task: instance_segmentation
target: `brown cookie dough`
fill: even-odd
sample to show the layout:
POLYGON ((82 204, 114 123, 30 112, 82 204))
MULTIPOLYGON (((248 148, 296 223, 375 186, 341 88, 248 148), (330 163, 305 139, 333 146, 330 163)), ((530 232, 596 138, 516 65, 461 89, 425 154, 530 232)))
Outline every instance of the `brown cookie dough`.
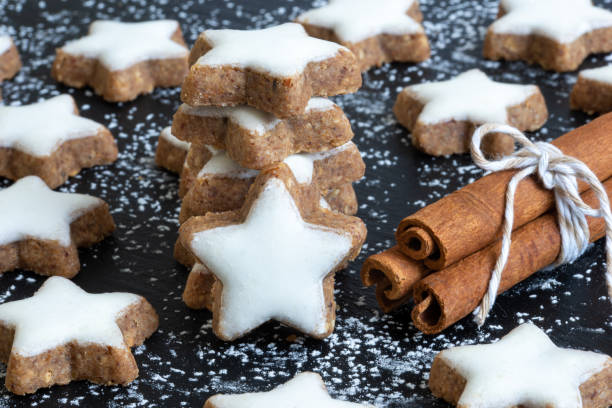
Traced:
MULTIPOLYGON (((360 7, 360 16, 365 20, 371 20, 370 8, 389 7, 379 3, 375 0, 371 0, 371 4, 366 6, 364 2, 357 6, 351 1, 336 1, 320 8, 309 11, 299 16, 296 21, 303 25, 309 35, 326 40, 336 42, 350 49, 358 59, 361 71, 366 71, 375 66, 380 66, 385 63, 394 61, 405 62, 421 62, 427 60, 430 56, 430 48, 428 39, 422 27, 416 22, 421 22, 423 18, 418 1, 403 2, 407 4, 411 3, 408 8, 400 11, 415 21, 409 21, 404 22, 406 34, 392 34, 384 32, 385 23, 395 26, 397 22, 397 10, 389 8, 387 18, 380 18, 381 33, 352 41, 343 37, 341 28, 345 25, 361 25, 361 21, 354 21, 355 9, 348 13, 342 13, 343 8, 360 7), (317 23, 320 17, 326 23, 317 23)), ((369 25, 368 30, 373 29, 369 25)))
MULTIPOLYGON (((483 123, 470 120, 453 120, 443 119, 438 122, 423 121, 421 115, 428 103, 436 103, 438 98, 446 98, 445 94, 440 90, 441 95, 427 102, 418 95, 413 87, 408 87, 399 94, 393 109, 396 117, 401 124, 411 131, 412 144, 418 149, 428 154, 436 156, 465 153, 469 151, 471 136, 475 128, 483 123)), ((532 91, 526 93, 520 104, 508 105, 501 97, 492 102, 505 107, 506 115, 505 122, 523 131, 528 130, 533 131, 539 128, 546 122, 548 115, 546 104, 543 96, 538 88, 534 86, 532 91)), ((496 134, 487 136, 483 144, 483 151, 490 156, 497 156, 511 153, 514 149, 514 141, 506 135, 496 134)), ((452 98, 455 94, 454 87, 448 87, 448 96, 452 98)), ((473 71, 469 71, 446 83, 450 83, 467 74, 479 73, 473 71)), ((490 82, 494 86, 510 85, 490 82)), ((459 107, 466 101, 457 101, 459 107)), ((471 112, 465 112, 468 117, 471 112)), ((438 82, 431 85, 439 85, 438 82)), ((421 86, 430 84, 416 85, 421 86)))
POLYGON ((170 127, 166 127, 160 134, 156 151, 155 159, 155 163, 159 166, 168 170, 174 173, 181 174, 190 147, 190 143, 184 142, 176 138, 172 133, 170 127))
POLYGON ((341 145, 352 139, 353 135, 350 124, 340 107, 325 98, 312 98, 303 114, 280 120, 269 114, 250 107, 193 107, 183 104, 174 115, 172 128, 172 132, 178 139, 199 145, 209 145, 216 148, 226 150, 230 157, 244 167, 252 169, 261 169, 268 165, 281 161, 291 154, 303 152, 317 152, 327 150, 341 145))
POLYGON ((571 109, 584 111, 590 114, 598 113, 602 114, 612 111, 612 66, 607 66, 579 72, 578 79, 572 90, 570 97, 570 103, 571 109))
POLYGON ((489 27, 485 38, 483 54, 485 58, 495 60, 521 60, 540 65, 545 69, 561 72, 576 70, 588 55, 592 54, 612 51, 612 12, 585 4, 586 2, 565 3, 548 0, 546 4, 527 3, 514 5, 507 1, 502 0, 499 5, 498 20, 489 27), (565 27, 566 31, 562 36, 568 40, 560 41, 559 32, 548 34, 551 30, 551 23, 558 24, 556 28, 565 27), (591 9, 589 14, 582 11, 587 7, 591 9), (577 10, 572 14, 571 6, 577 10), (514 30, 523 32, 515 35, 514 30), (562 15, 559 11, 567 9, 562 15))
MULTIPOLYGON (((215 276, 210 296, 206 293, 197 295, 195 286, 206 291, 209 285, 198 278, 191 278, 190 288, 186 289, 187 296, 196 296, 187 302, 193 305, 212 305, 213 319, 213 330, 217 336, 224 340, 232 340, 242 336, 268 319, 274 319, 316 338, 325 338, 333 331, 335 316, 335 303, 333 297, 333 277, 335 272, 343 268, 348 262, 356 257, 365 239, 366 232, 364 223, 357 218, 322 209, 319 205, 319 195, 311 188, 306 188, 298 183, 288 165, 281 164, 264 169, 258 176, 249 192, 241 209, 222 213, 209 213, 204 216, 191 218, 180 229, 180 244, 189 250, 203 266, 215 276), (348 240, 342 246, 343 256, 331 261, 329 271, 319 282, 322 288, 324 299, 321 304, 325 307, 324 315, 319 317, 325 321, 324 326, 317 322, 316 329, 308 324, 304 326, 300 317, 295 318, 289 314, 275 313, 267 318, 262 316, 262 321, 255 317, 254 323, 240 323, 236 326, 231 317, 237 310, 229 311, 224 301, 231 288, 231 279, 207 265, 207 255, 198 244, 202 233, 209 231, 227 231, 227 227, 235 226, 243 229, 238 233, 249 235, 253 230, 265 225, 269 225, 269 231, 275 231, 275 227, 267 222, 261 223, 270 215, 259 210, 253 212, 252 208, 263 208, 271 206, 283 207, 290 204, 285 202, 284 194, 288 194, 295 206, 298 214, 292 215, 300 219, 283 220, 286 222, 306 223, 330 234, 339 234, 337 239, 348 240), (261 218, 258 223, 250 224, 250 217, 261 218)), ((261 253, 261 262, 269 263, 271 268, 281 268, 285 261, 276 261, 278 253, 261 253)), ((258 306, 256 300, 252 309, 243 312, 251 315, 258 306)), ((226 248, 222 246, 215 252, 224 256, 226 248)), ((275 296, 272 290, 266 294, 266 299, 275 296)), ((312 239, 305 235, 295 239, 312 239)), ((311 289, 298 287, 298 291, 311 289)), ((277 239, 289 239, 280 235, 277 239)), ((292 246, 292 250, 303 250, 292 246)), ((263 313, 270 312, 265 307, 263 313)), ((252 276, 258 281, 257 274, 252 276)), ((232 268, 233 273, 240 273, 232 268)), ((213 234, 209 240, 215 239, 213 234)), ((287 270, 288 274, 295 273, 287 270)), ((249 285, 250 289, 256 288, 249 285)))
MULTIPOLYGON (((181 85, 187 73, 188 67, 187 60, 188 54, 180 28, 174 21, 176 27, 168 38, 173 42, 184 48, 183 52, 172 51, 172 57, 158 57, 148 58, 145 53, 140 60, 127 66, 117 69, 104 63, 100 58, 87 56, 97 52, 103 47, 112 47, 108 39, 101 44, 86 44, 91 48, 78 54, 70 52, 70 43, 56 50, 56 57, 52 65, 51 74, 54 79, 69 86, 79 88, 90 86, 96 94, 101 95, 106 101, 113 102, 131 101, 140 95, 152 92, 155 87, 171 87, 181 85)), ((117 27, 111 26, 107 30, 111 32, 122 24, 136 26, 140 25, 160 23, 171 23, 167 21, 161 21, 138 23, 102 22, 93 22, 88 36, 101 35, 94 31, 95 24, 103 24, 114 23, 117 27)), ((118 51, 126 55, 134 52, 120 49, 121 42, 114 44, 118 51)), ((79 41, 89 41, 93 43, 92 39, 85 37, 79 41)), ((138 38, 145 41, 146 37, 141 34, 138 38)), ((153 37, 147 41, 159 41, 153 37)), ((129 47, 135 39, 130 39, 129 47)), ((128 31, 125 36, 130 36, 128 31)))
POLYGON ((0 305, 0 360, 7 365, 6 386, 9 391, 19 395, 34 393, 38 389, 85 379, 98 384, 110 385, 115 384, 126 385, 138 377, 138 366, 129 348, 142 344, 158 327, 158 317, 154 309, 144 298, 135 295, 114 293, 90 295, 66 279, 55 277, 47 280, 33 297, 0 305), (69 321, 82 332, 58 333, 45 338, 53 330, 65 330, 69 321), (96 319, 98 330, 111 329, 112 333, 99 334, 81 318, 96 319), (31 327, 41 318, 54 320, 58 323, 45 328, 31 327), (94 306, 90 309, 89 301, 94 304, 101 301, 105 302, 106 309, 94 306), (75 316, 70 316, 76 307, 85 311, 75 316), (75 302, 75 297, 82 302, 75 302), (107 296, 111 299, 101 300, 107 296))
POLYGON ((182 88, 181 98, 183 102, 193 106, 226 106, 249 105, 282 118, 286 118, 302 114, 313 96, 330 96, 354 92, 361 86, 361 75, 356 58, 348 49, 341 47, 334 48, 327 42, 307 36, 298 24, 288 23, 263 30, 244 31, 232 30, 211 30, 203 32, 196 41, 189 57, 191 68, 182 88), (278 74, 260 66, 276 66, 277 58, 284 53, 294 57, 296 70, 278 69, 278 74), (250 55, 243 56, 251 50, 264 50, 271 55, 258 55, 255 57, 263 63, 253 62, 250 55), (221 44, 215 47, 209 37, 214 38, 221 44), (239 42, 243 45, 237 48, 234 44, 239 42), (301 61, 308 61, 302 69, 301 61), (327 54, 331 55, 323 59, 319 57, 327 54), (304 41, 308 44, 305 48, 304 41))

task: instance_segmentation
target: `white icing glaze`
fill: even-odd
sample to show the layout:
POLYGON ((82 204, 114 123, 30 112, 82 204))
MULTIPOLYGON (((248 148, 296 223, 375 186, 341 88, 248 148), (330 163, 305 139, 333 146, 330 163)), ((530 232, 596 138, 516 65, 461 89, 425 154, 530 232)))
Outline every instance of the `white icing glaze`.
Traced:
POLYGON ((611 65, 601 67, 592 69, 587 69, 580 72, 579 75, 584 78, 591 80, 612 84, 612 65, 611 65))
POLYGON ((314 111, 323 111, 330 110, 337 106, 337 105, 330 100, 326 98, 318 97, 314 97, 309 100, 305 112, 314 111))
POLYGON ((591 0, 502 0, 501 4, 507 14, 493 23, 490 27, 494 32, 504 34, 526 35, 535 34, 547 37, 561 43, 570 43, 577 39, 584 34, 600 28, 612 27, 612 12, 601 8, 593 7, 591 0))
POLYGON ((32 297, 0 305, 0 321, 16 330, 11 351, 26 357, 34 356, 54 348, 74 341, 81 345, 96 344, 121 348, 127 348, 123 340, 123 336, 116 322, 126 308, 140 300, 139 296, 127 293, 89 294, 64 277, 49 277, 32 297))
POLYGON ((179 27, 177 22, 173 20, 159 20, 136 23, 127 23, 115 21, 96 21, 91 24, 88 35, 79 39, 67 43, 61 48, 64 52, 89 58, 96 58, 111 71, 122 70, 128 68, 137 63, 148 60, 159 59, 182 58, 188 54, 188 48, 171 40, 172 35, 179 27))
POLYGON ((1 36, 0 34, 0 54, 2 54, 8 50, 12 45, 13 44, 12 40, 10 36, 1 36))
POLYGON ((171 126, 164 128, 160 134, 160 137, 172 144, 174 146, 178 148, 183 150, 188 151, 191 145, 191 143, 182 141, 175 137, 171 132, 171 126))
MULTIPOLYGON (((213 106, 191 106, 183 103, 179 108, 180 111, 187 115, 218 118, 226 118, 241 127, 255 133, 262 134, 275 128, 282 121, 273 115, 258 109, 248 106, 225 107, 213 106)), ((323 111, 332 109, 337 105, 325 98, 316 97, 310 99, 306 108, 305 113, 314 110, 323 111)))
POLYGON ((57 241, 63 246, 69 246, 71 242, 70 224, 89 210, 103 204, 102 200, 92 196, 80 194, 53 192, 38 176, 29 176, 19 180, 9 187, 0 191, 0 245, 5 245, 28 238, 57 241))
POLYGON ((222 66, 227 65, 239 68, 249 68, 282 77, 289 77, 301 73, 309 63, 322 61, 336 56, 340 49, 346 49, 337 44, 308 36, 301 25, 294 23, 287 23, 266 29, 256 30, 208 30, 204 32, 206 39, 213 48, 197 60, 197 64, 211 66, 222 66))
MULTIPOLYGON (((304 184, 310 183, 312 179, 315 162, 331 157, 355 145, 353 142, 348 142, 340 146, 323 152, 313 153, 300 153, 289 156, 282 161, 288 165, 299 183, 304 184)), ((260 171, 245 168, 229 157, 225 151, 218 149, 216 153, 208 147, 214 155, 203 167, 200 171, 197 177, 202 178, 212 175, 226 177, 247 178, 256 177, 260 171)))
POLYGON ((600 354, 556 347, 545 333, 529 322, 516 328, 495 344, 458 347, 443 351, 440 357, 468 381, 458 402, 458 406, 466 407, 491 408, 517 406, 539 407, 578 408, 582 406, 579 388, 580 384, 604 368, 608 356, 600 354))
POLYGON ((299 16, 297 21, 333 30, 340 41, 356 43, 380 34, 399 35, 405 35, 423 32, 422 26, 406 14, 415 0, 330 0, 328 5, 308 11, 299 16))
POLYGON ((476 123, 507 123, 507 108, 522 103, 537 91, 537 86, 500 83, 492 81, 480 70, 475 69, 464 72, 453 79, 447 81, 427 83, 409 86, 404 91, 425 105, 417 120, 427 124, 433 124, 452 120, 461 121, 470 121, 476 123))
POLYGON ((235 124, 255 133, 262 134, 273 129, 281 121, 271 114, 249 106, 226 107, 210 106, 191 106, 183 103, 178 109, 188 115, 194 116, 218 118, 227 118, 235 124))
POLYGON ((214 154, 206 163, 199 172, 197 178, 204 178, 210 176, 214 176, 234 178, 255 178, 260 171, 245 168, 230 158, 224 150, 218 150, 216 153, 210 152, 214 154))
POLYGON ((227 338, 234 338, 257 327, 270 319, 286 322, 305 332, 313 334, 323 334, 326 330, 325 300, 321 282, 344 258, 350 250, 352 243, 350 237, 325 227, 308 223, 303 220, 294 200, 281 180, 270 179, 252 206, 244 223, 202 231, 194 235, 190 246, 194 254, 223 284, 219 320, 219 329, 227 338))
POLYGON ((38 103, 24 106, 0 106, 0 147, 13 148, 23 151, 31 155, 41 157, 50 155, 59 148, 61 144, 69 140, 95 136, 102 127, 102 125, 92 120, 81 117, 74 113, 74 99, 69 95, 63 94, 38 103))
POLYGON ((217 408, 273 408, 277 407, 292 408, 353 408, 370 406, 350 402, 332 399, 329 395, 321 378, 318 374, 310 372, 304 372, 297 375, 291 380, 283 384, 268 392, 251 393, 228 395, 215 395, 208 400, 217 408))

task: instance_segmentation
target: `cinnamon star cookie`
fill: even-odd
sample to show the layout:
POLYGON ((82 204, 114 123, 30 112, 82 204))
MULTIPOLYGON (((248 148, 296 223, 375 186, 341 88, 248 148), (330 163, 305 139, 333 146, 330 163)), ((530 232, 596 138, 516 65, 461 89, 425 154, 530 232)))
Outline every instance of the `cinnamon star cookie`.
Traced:
POLYGON ((541 65, 544 69, 558 71, 575 71, 589 54, 612 51, 612 12, 602 8, 594 7, 591 0, 500 0, 498 18, 489 28, 486 35, 484 47, 484 56, 489 59, 522 60, 541 65))
POLYGON ((80 266, 77 247, 89 246, 100 241, 113 232, 115 227, 107 205, 103 200, 92 196, 81 194, 53 192, 39 177, 31 176, 19 180, 11 186, 0 191, 0 273, 19 268, 25 269, 44 275, 57 275, 71 278, 78 273, 80 266))
POLYGON ((328 4, 322 7, 308 11, 300 15, 296 21, 302 24, 310 35, 319 38, 340 43, 350 49, 358 58, 361 70, 365 71, 374 66, 379 66, 386 62, 396 61, 409 62, 420 62, 429 58, 430 52, 428 40, 423 27, 418 23, 423 19, 417 0, 330 0, 328 4))
POLYGON ((95 21, 90 26, 88 35, 77 40, 71 41, 57 50, 51 73, 54 79, 67 85, 78 88, 90 86, 107 101, 114 102, 131 101, 141 94, 149 93, 156 87, 168 87, 181 85, 188 68, 187 62, 188 50, 185 46, 181 31, 177 22, 172 19, 132 23, 113 21, 95 21))
POLYGON ((38 103, 22 106, 0 106, 0 175, 14 180, 30 175, 36 175, 43 179, 52 189, 61 185, 71 176, 78 174, 82 168, 111 163, 116 160, 118 153, 114 138, 106 127, 92 120, 80 117, 72 96, 64 94, 38 103))
POLYGON ((9 391, 19 395, 32 393, 41 388, 83 379, 102 384, 128 384, 138 376, 138 368, 130 348, 139 345, 158 328, 158 318, 156 312, 143 297, 127 293, 113 293, 89 294, 64 277, 50 277, 31 298, 0 304, 0 360, 7 364, 5 385, 9 391))
POLYGON ((612 406, 612 359, 608 355, 556 347, 543 331, 529 322, 518 327, 494 344, 457 347, 442 351, 434 360, 430 374, 429 386, 433 394, 459 407, 474 408, 523 407, 527 408, 546 407, 575 407, 594 408, 612 406))
POLYGON ((335 319, 335 302, 333 296, 334 274, 357 256, 366 236, 365 226, 360 219, 322 209, 319 205, 320 195, 300 187, 290 169, 285 164, 262 171, 249 191, 244 205, 240 210, 222 213, 210 213, 205 216, 191 218, 180 228, 180 241, 215 278, 212 290, 213 331, 222 340, 235 340, 270 320, 276 320, 316 338, 326 338, 333 330, 335 319))
MULTIPOLYGON (((412 132, 412 144, 418 149, 428 154, 436 156, 469 152, 470 138, 476 126, 486 123, 496 123, 512 125, 522 131, 539 129, 546 121, 548 114, 544 98, 537 86, 501 83, 492 81, 481 71, 474 69, 465 72, 450 80, 408 86, 399 94, 393 110, 398 121, 412 132)), ((501 155, 511 153, 514 149, 514 144, 511 138, 504 135, 493 135, 484 142, 483 150, 490 155, 501 155)))

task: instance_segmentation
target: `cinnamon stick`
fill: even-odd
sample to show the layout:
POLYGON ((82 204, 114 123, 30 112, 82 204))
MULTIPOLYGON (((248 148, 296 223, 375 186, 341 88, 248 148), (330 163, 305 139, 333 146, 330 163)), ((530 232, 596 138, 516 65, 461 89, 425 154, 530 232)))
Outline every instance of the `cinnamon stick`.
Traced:
MULTIPOLYGON (((427 334, 436 334, 468 315, 478 306, 487 290, 490 277, 500 251, 501 242, 498 241, 443 270, 430 275, 414 285, 414 295, 415 305, 412 312, 412 320, 417 328, 427 334)), ((561 241, 556 214, 548 213, 527 224, 513 232, 509 258, 501 278, 498 294, 503 292, 545 267, 551 265, 558 257, 561 247, 561 241)), ((588 218, 591 243, 603 237, 605 233, 605 224, 602 218, 588 218)), ((594 193, 590 190, 581 196, 587 204, 598 207, 598 203, 594 193)), ((608 195, 612 200, 612 177, 603 183, 608 195)))
MULTIPOLYGON (((403 253, 415 259, 425 259, 426 266, 436 271, 442 269, 487 246, 498 238, 503 220, 507 184, 516 171, 505 171, 488 175, 405 218, 400 224, 396 232, 397 243, 403 253)), ((601 181, 612 176, 612 112, 599 118, 558 138, 551 143, 567 154, 583 161, 601 181)), ((535 219, 553 207, 554 203, 553 193, 541 187, 536 178, 528 178, 520 183, 515 196, 514 215, 514 227, 518 228, 535 219)), ((585 183, 580 183, 580 192, 586 191, 585 183)))
POLYGON ((422 262, 413 261, 404 255, 397 246, 395 246, 385 251, 368 257, 364 263, 361 272, 361 277, 364 285, 368 287, 376 284, 376 297, 380 307, 384 313, 388 313, 393 310, 407 303, 412 297, 412 293, 413 285, 427 275, 430 271, 424 266, 422 262))

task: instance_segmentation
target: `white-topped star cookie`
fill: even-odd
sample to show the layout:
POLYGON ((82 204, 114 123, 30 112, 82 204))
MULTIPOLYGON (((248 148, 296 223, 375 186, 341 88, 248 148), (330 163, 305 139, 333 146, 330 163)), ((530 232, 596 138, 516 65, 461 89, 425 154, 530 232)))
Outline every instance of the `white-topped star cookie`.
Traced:
POLYGON ((206 40, 213 48, 207 52, 196 61, 197 65, 218 66, 227 65, 240 68, 247 68, 280 76, 287 77, 300 74, 310 62, 316 62, 332 58, 342 49, 347 50, 335 43, 314 38, 307 35, 301 25, 293 23, 288 23, 260 30, 207 30, 202 34, 206 40))
MULTIPOLYGON (((435 394, 444 394, 444 389, 451 389, 454 384, 445 384, 450 378, 446 370, 438 370, 441 362, 465 380, 465 386, 456 404, 461 407, 472 408, 489 408, 523 406, 528 407, 581 407, 581 393, 579 387, 589 378, 605 369, 607 364, 612 369, 610 357, 600 354, 556 347, 545 333, 532 324, 528 323, 516 328, 498 342, 493 344, 457 347, 443 351, 436 358, 430 377, 430 387, 435 394)), ((612 377, 611 369, 608 377, 612 377)))
POLYGON ((27 238, 56 241, 63 246, 69 246, 71 242, 71 233, 70 226, 72 222, 91 209, 105 204, 103 200, 89 195, 69 193, 60 193, 52 190, 39 178, 35 176, 30 176, 19 180, 9 187, 0 191, 0 246, 19 241, 27 238))
POLYGON ((304 372, 297 375, 289 381, 268 392, 225 395, 221 394, 215 395, 207 400, 204 408, 308 408, 342 408, 373 407, 373 406, 332 399, 327 392, 325 385, 320 375, 312 372, 304 372))
POLYGON ((333 328, 333 295, 329 290, 333 283, 326 279, 357 254, 365 236, 365 228, 359 219, 318 209, 320 195, 316 194, 317 205, 311 202, 315 197, 301 190, 287 165, 262 171, 251 188, 244 207, 240 211, 190 218, 181 228, 180 241, 221 283, 222 288, 213 301, 213 330, 223 340, 234 340, 270 320, 280 321, 314 337, 327 337, 333 328), (228 217, 232 221, 219 221, 228 217))
POLYGON ((531 96, 538 92, 538 87, 533 85, 522 85, 501 83, 490 80, 481 70, 474 69, 465 72, 450 80, 412 85, 403 90, 424 105, 418 119, 421 123, 431 124, 449 121, 467 121, 475 123, 508 123, 508 108, 523 103, 531 96))
POLYGON ((116 71, 126 69, 139 62, 158 59, 183 58, 187 56, 188 50, 185 46, 172 40, 173 34, 179 30, 178 22, 173 20, 163 20, 132 23, 100 20, 93 22, 90 26, 88 35, 79 39, 69 42, 60 49, 64 52, 73 55, 77 55, 98 60, 111 71, 116 71))
POLYGON ((507 13, 493 23, 490 28, 494 32, 502 34, 527 35, 535 34, 550 38, 560 43, 571 43, 584 34, 601 28, 612 27, 612 12, 605 9, 593 6, 591 0, 501 0, 500 7, 507 13))
POLYGON ((106 128, 102 125, 92 120, 79 116, 75 111, 75 104, 73 98, 69 95, 63 94, 38 103, 21 106, 0 106, 0 147, 17 149, 36 157, 49 156, 61 146, 66 141, 94 136, 100 131, 106 128))
POLYGON ((341 42, 356 43, 380 34, 399 35, 404 35, 424 32, 422 26, 412 18, 406 14, 416 1, 414 0, 330 0, 328 4, 322 7, 305 12, 297 18, 298 22, 327 28, 333 31, 341 42))
POLYGON ((140 300, 140 296, 124 293, 89 294, 67 279, 60 277, 50 277, 32 297, 0 305, 0 321, 3 325, 14 328, 15 334, 12 346, 12 352, 27 357, 35 355, 73 341, 82 344, 93 343, 113 347, 126 348, 122 334, 116 321, 124 310, 140 300))
MULTIPOLYGON (((246 168, 230 158, 226 151, 217 149, 211 146, 207 146, 213 156, 205 164, 199 172, 197 178, 200 179, 209 176, 215 176, 229 178, 255 178, 260 171, 246 168)), ((292 171, 298 182, 302 184, 310 183, 313 177, 315 162, 334 156, 348 149, 356 149, 356 145, 352 142, 348 142, 344 144, 326 151, 314 153, 299 153, 288 156, 283 161, 292 171)))
POLYGON ((91 294, 84 291, 69 280, 61 277, 50 277, 32 297, 0 305, 0 326, 3 332, 12 331, 15 336, 3 336, 2 350, 10 350, 10 355, 3 356, 3 362, 7 363, 6 385, 9 390, 17 394, 26 394, 54 384, 65 384, 74 379, 88 379, 94 382, 109 384, 127 384, 137 376, 138 370, 129 347, 139 344, 157 329, 158 317, 149 303, 140 296, 128 293, 113 293, 91 294))

